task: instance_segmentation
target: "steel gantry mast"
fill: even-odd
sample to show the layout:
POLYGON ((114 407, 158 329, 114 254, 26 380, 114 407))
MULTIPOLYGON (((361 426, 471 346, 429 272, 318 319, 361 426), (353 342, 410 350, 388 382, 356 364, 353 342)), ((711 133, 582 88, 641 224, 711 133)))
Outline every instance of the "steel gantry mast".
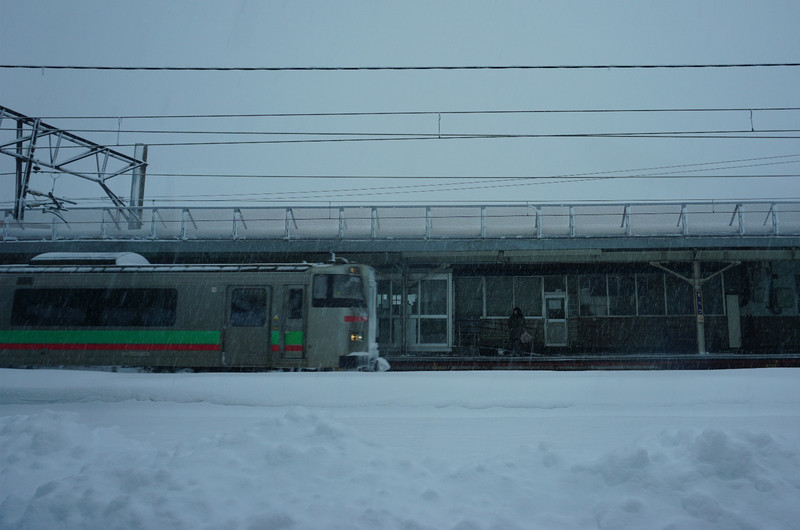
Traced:
POLYGON ((0 131, 15 130, 17 134, 9 141, 0 137, 0 153, 16 158, 16 175, 13 217, 17 220, 23 220, 26 209, 40 208, 56 213, 64 208, 64 203, 75 203, 55 196, 53 191, 47 192, 31 189, 31 175, 47 168, 61 174, 69 174, 98 184, 130 224, 141 223, 140 213, 135 206, 141 207, 144 195, 144 186, 147 151, 146 146, 137 146, 134 158, 45 123, 39 118, 29 117, 0 105, 0 131), (110 189, 107 183, 109 179, 130 172, 134 173, 130 201, 127 203, 110 189), (2 129, 5 121, 15 122, 15 128, 2 129))

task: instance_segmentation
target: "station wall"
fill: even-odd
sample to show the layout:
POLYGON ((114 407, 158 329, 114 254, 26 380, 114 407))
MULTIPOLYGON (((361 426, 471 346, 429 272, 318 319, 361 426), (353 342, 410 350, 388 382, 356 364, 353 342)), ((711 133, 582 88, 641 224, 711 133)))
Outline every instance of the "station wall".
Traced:
MULTIPOLYGON (((395 271, 379 282, 380 345, 384 352, 443 353, 466 356, 507 355, 510 349, 508 319, 513 307, 520 307, 526 318, 526 326, 533 336, 528 352, 551 355, 596 354, 610 353, 685 354, 697 353, 696 294, 687 279, 692 279, 692 263, 669 264, 670 274, 647 263, 598 265, 574 264, 450 266, 447 270, 421 267, 405 276, 395 271)), ((740 263, 719 274, 729 263, 703 263, 701 268, 704 333, 707 352, 800 353, 800 266, 794 261, 740 263)))

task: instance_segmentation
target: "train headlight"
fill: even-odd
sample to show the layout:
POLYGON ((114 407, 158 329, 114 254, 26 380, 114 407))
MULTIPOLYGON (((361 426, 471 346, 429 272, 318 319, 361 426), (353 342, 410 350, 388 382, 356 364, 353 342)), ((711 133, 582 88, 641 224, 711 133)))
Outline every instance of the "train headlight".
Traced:
POLYGON ((363 339, 363 334, 354 332, 350 334, 350 338, 351 342, 361 342, 363 339))

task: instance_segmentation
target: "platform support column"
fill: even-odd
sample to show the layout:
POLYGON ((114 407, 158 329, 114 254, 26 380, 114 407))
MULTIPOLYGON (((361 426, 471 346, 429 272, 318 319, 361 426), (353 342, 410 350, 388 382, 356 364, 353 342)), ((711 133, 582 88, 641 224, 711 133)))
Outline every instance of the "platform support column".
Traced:
POLYGON ((700 262, 696 260, 693 263, 693 274, 692 281, 694 289, 694 301, 696 321, 698 354, 702 355, 707 354, 705 340, 705 332, 704 317, 702 301, 702 280, 700 270, 700 262))
POLYGON ((692 274, 691 278, 684 276, 662 264, 657 262, 651 262, 650 265, 666 272, 692 285, 696 320, 698 354, 703 355, 707 354, 705 338, 705 328, 702 289, 703 284, 715 277, 740 264, 739 261, 730 262, 723 268, 713 273, 707 277, 703 278, 701 274, 700 262, 695 252, 695 258, 692 262, 692 274))

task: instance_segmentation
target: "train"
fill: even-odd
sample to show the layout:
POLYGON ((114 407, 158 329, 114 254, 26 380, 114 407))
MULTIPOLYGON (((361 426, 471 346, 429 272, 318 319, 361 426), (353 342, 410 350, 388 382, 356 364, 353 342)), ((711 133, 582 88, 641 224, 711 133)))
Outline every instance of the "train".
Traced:
POLYGON ((377 348, 376 287, 375 272, 371 267, 334 258, 331 263, 199 264, 151 264, 141 255, 129 253, 45 253, 22 265, 0 265, 0 367, 135 367, 156 370, 384 370, 389 368, 377 348))

